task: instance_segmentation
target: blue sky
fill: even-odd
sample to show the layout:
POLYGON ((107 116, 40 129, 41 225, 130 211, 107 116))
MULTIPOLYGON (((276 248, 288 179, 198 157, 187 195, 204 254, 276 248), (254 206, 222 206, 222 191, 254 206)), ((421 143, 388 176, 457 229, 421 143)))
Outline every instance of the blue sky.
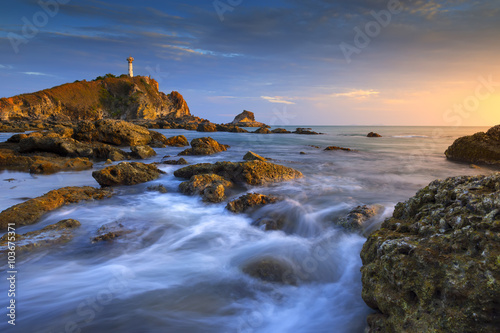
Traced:
POLYGON ((500 2, 496 0, 476 1, 450 0, 413 1, 379 0, 285 0, 269 1, 231 0, 209 1, 111 0, 16 0, 9 3, 0 14, 0 97, 8 97, 82 79, 91 79, 107 73, 121 74, 127 71, 126 57, 133 55, 135 75, 149 75, 159 81, 161 90, 167 93, 175 89, 185 96, 193 114, 217 122, 227 122, 244 109, 254 111, 258 120, 268 123, 290 125, 490 125, 500 123, 500 85, 493 85, 489 94, 472 107, 467 106, 482 81, 500 82, 499 40, 500 26, 500 2), (389 13, 379 24, 373 13, 389 13), (352 51, 348 62, 341 45, 352 51), (359 30, 368 38, 355 40, 359 30), (455 106, 465 104, 467 113, 455 106), (32 24, 37 28, 35 32, 28 27, 32 24))

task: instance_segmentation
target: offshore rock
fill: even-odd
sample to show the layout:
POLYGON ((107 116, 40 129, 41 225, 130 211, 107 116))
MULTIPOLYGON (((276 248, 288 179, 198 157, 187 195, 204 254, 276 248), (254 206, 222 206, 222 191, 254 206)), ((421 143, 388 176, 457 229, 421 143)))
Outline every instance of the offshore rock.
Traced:
POLYGON ((480 132, 473 135, 459 138, 445 151, 446 158, 452 161, 464 162, 478 164, 500 165, 500 125, 498 125, 485 132, 480 132))
POLYGON ((382 137, 383 136, 379 134, 374 132, 371 132, 367 134, 367 137, 374 138, 382 137))
POLYGON ((187 139, 184 135, 178 135, 180 136, 175 136, 168 138, 166 142, 164 143, 168 146, 180 147, 189 146, 189 143, 187 139))
POLYGON ((150 181, 159 178, 163 171, 159 170, 154 164, 147 164, 136 162, 122 162, 116 165, 109 166, 101 170, 92 172, 92 175, 100 185, 104 187, 108 186, 127 185, 133 185, 150 181))
POLYGON ((380 230, 370 235, 362 250, 362 295, 367 305, 379 312, 368 317, 371 332, 497 332, 500 322, 499 300, 500 292, 500 173, 490 176, 458 177, 434 181, 406 202, 397 205, 392 218, 387 219, 380 230))
POLYGON ((249 151, 244 155, 243 160, 249 161, 254 160, 267 161, 267 159, 251 151, 249 151))
POLYGON ((255 116, 253 112, 248 111, 244 110, 244 111, 235 117, 233 121, 229 124, 227 125, 234 125, 240 127, 269 127, 263 123, 262 123, 255 121, 255 116))

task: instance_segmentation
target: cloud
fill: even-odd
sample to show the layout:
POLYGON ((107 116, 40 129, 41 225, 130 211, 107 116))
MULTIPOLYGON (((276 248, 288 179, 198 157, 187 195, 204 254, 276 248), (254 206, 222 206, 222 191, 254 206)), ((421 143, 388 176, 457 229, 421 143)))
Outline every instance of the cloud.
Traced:
POLYGON ((271 103, 275 103, 291 105, 295 104, 294 102, 288 101, 284 99, 286 97, 276 96, 272 97, 268 96, 261 96, 261 98, 270 102, 271 103))
POLYGON ((43 73, 39 72, 20 72, 23 74, 28 75, 41 76, 45 76, 52 77, 53 75, 43 73))
POLYGON ((0 64, 0 69, 13 69, 13 66, 9 65, 4 65, 0 64))
POLYGON ((353 91, 342 93, 335 93, 330 96, 338 98, 343 97, 348 98, 363 99, 367 98, 371 96, 376 96, 380 94, 380 92, 379 91, 371 90, 353 90, 353 91))

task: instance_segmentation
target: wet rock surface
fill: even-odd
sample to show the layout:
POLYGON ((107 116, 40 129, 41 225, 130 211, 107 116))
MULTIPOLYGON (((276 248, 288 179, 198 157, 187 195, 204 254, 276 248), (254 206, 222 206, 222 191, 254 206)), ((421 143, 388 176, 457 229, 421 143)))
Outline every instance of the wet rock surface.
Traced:
POLYGON ((231 182, 217 175, 213 174, 202 174, 198 175, 193 175, 189 181, 184 182, 179 185, 179 189, 181 193, 189 195, 193 195, 198 194, 202 196, 203 200, 214 203, 221 202, 226 198, 226 190, 234 185, 231 182))
POLYGON ((73 229, 80 227, 82 225, 79 221, 71 219, 66 219, 55 224, 49 225, 40 230, 30 232, 20 235, 16 234, 14 238, 7 233, 7 234, 0 238, 0 252, 7 252, 8 250, 9 242, 14 243, 15 245, 16 252, 21 252, 33 250, 39 248, 60 244, 67 242, 73 238, 73 229))
POLYGON ((189 146, 189 143, 187 139, 184 135, 181 135, 177 136, 170 137, 166 140, 165 144, 168 146, 180 147, 189 146))
POLYGON ((349 148, 345 148, 336 146, 330 146, 326 148, 323 150, 328 151, 339 151, 337 150, 346 151, 355 151, 349 148))
POLYGON ((500 165, 500 124, 486 131, 486 133, 480 132, 473 135, 459 138, 446 150, 445 154, 448 160, 460 162, 479 164, 500 165))
POLYGON ((85 187, 66 187, 56 190, 51 191, 42 196, 28 200, 22 203, 13 206, 5 210, 0 213, 0 230, 6 230, 9 223, 14 223, 17 227, 36 223, 44 214, 68 204, 75 203, 86 200, 99 200, 111 197, 113 192, 106 190, 87 186, 85 187))
POLYGON ((283 260, 278 259, 274 258, 263 258, 258 260, 251 262, 245 265, 242 269, 242 271, 250 276, 254 277, 267 282, 294 285, 298 285, 298 279, 293 272, 293 265, 283 260))
POLYGON ((265 205, 274 203, 278 201, 278 197, 264 195, 256 193, 248 193, 232 201, 227 204, 226 209, 234 213, 243 213, 253 208, 258 207, 265 205))
POLYGON ((177 160, 171 160, 163 161, 162 164, 173 165, 186 165, 190 164, 183 158, 181 158, 177 160))
POLYGON ((104 187, 108 186, 129 185, 133 185, 150 181, 159 178, 163 171, 159 170, 154 164, 147 164, 136 162, 122 162, 116 165, 109 166, 101 170, 92 172, 92 175, 99 184, 104 187))
POLYGON ((383 136, 379 134, 374 132, 371 132, 367 134, 367 137, 372 138, 376 138, 381 137, 383 136))
POLYGON ((267 159, 251 151, 249 151, 244 155, 243 160, 247 161, 258 160, 263 161, 267 161, 267 159))
POLYGON ((240 182, 252 185, 261 185, 290 180, 303 177, 302 173, 294 169, 284 166, 262 161, 249 161, 247 162, 218 162, 214 164, 204 163, 188 166, 175 171, 174 176, 182 178, 190 178, 194 175, 205 174, 216 174, 224 178, 233 182, 240 182))
POLYGON ((340 226, 350 231, 357 232, 361 232, 364 230, 367 223, 368 222, 380 213, 384 206, 377 206, 379 205, 371 206, 364 205, 362 206, 358 206, 352 210, 344 217, 339 218, 335 223, 340 226))
POLYGON ((156 152, 151 147, 147 146, 135 146, 131 147, 131 152, 130 156, 133 158, 140 159, 145 159, 151 157, 156 156, 156 152))
POLYGON ((361 252, 362 266, 363 300, 378 313, 369 316, 370 332, 497 332, 500 321, 499 302, 500 292, 500 173, 490 176, 458 177, 435 181, 404 203, 398 204, 392 217, 384 222, 380 230, 370 235, 361 252))
POLYGON ((218 143, 217 141, 209 137, 205 137, 201 138, 196 138, 191 141, 191 148, 189 148, 178 154, 180 155, 210 155, 221 152, 226 151, 230 146, 218 143))

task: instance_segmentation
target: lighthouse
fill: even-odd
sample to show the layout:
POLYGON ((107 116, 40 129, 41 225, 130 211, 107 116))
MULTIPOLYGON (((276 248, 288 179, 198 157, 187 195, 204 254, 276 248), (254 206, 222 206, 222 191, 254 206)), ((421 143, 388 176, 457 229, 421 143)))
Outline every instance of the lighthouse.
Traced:
POLYGON ((129 77, 133 77, 134 76, 133 73, 133 64, 134 58, 130 56, 130 57, 127 58, 128 64, 128 73, 129 77))

